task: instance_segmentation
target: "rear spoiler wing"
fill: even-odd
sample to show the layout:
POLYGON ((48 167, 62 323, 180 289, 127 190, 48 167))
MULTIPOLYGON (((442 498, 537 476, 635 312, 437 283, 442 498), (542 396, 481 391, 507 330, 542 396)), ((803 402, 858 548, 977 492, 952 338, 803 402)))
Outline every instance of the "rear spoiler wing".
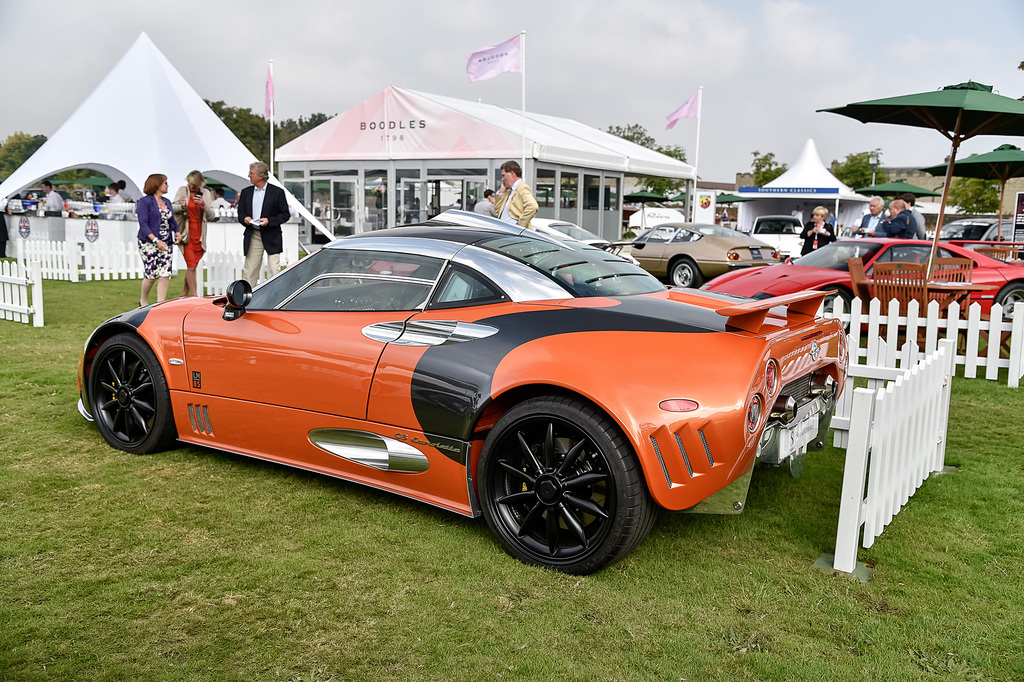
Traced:
POLYGON ((826 296, 833 292, 821 291, 807 291, 731 305, 716 309, 717 314, 729 318, 728 325, 753 333, 760 332, 764 320, 771 309, 782 306, 786 307, 787 313, 791 312, 814 316, 821 305, 826 296))

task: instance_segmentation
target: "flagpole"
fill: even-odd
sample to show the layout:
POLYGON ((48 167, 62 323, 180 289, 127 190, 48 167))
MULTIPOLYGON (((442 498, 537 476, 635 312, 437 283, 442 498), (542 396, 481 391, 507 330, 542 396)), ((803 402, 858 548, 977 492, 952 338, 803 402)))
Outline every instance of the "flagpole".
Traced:
MULTIPOLYGON (((702 95, 703 87, 701 84, 698 89, 698 98, 696 136, 694 159, 694 187, 693 195, 696 196, 698 177, 697 172, 699 160, 700 123, 701 121, 702 95)), ((695 208, 692 196, 689 202, 691 212, 690 215, 691 220, 694 220, 695 208)))
POLYGON ((525 159, 526 153, 525 115, 526 101, 526 31, 522 29, 521 33, 520 50, 522 85, 521 135, 521 163, 523 176, 527 176, 526 163, 525 159))
MULTIPOLYGON (((273 100, 273 96, 270 99, 270 173, 273 174, 273 100)), ((270 59, 269 76, 271 84, 273 82, 273 59, 270 59)), ((698 121, 697 125, 699 130, 700 125, 698 121)))

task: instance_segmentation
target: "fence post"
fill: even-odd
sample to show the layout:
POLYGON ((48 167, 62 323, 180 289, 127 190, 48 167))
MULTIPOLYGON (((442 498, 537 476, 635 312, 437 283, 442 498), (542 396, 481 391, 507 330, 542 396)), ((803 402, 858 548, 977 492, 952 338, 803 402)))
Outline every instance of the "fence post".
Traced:
MULTIPOLYGON (((855 570, 860 531, 863 519, 863 502, 871 433, 871 428, 851 428, 849 436, 840 503, 840 509, 834 563, 835 570, 851 573, 855 570)), ((858 387, 854 392, 851 420, 851 425, 870 425, 873 420, 875 391, 858 387)))
POLYGON ((1018 388, 1024 371, 1022 367, 1022 346, 1024 346, 1024 303, 1016 302, 1012 312, 1012 324, 1010 342, 1008 387, 1018 388))
POLYGON ((33 320, 33 326, 41 328, 44 324, 43 299, 42 287, 41 264, 37 261, 32 261, 29 267, 28 278, 31 282, 30 286, 31 294, 31 305, 33 320))

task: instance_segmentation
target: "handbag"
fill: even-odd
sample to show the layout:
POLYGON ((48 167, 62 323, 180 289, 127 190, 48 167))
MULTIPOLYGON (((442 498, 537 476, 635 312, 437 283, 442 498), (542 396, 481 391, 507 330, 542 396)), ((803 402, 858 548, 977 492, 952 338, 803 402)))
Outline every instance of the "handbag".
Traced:
MULTIPOLYGON (((186 204, 182 217, 182 223, 180 231, 179 244, 181 246, 188 244, 190 239, 190 231, 188 226, 189 218, 188 204, 186 204)), ((186 197, 190 196, 186 187, 186 197)))

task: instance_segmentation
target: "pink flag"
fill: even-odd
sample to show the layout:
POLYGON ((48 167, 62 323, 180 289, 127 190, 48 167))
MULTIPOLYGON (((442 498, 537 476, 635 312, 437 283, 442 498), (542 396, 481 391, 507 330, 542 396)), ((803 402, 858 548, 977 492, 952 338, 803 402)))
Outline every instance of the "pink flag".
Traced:
POLYGON ((683 104, 683 105, 673 112, 667 117, 668 123, 665 129, 672 129, 678 120, 684 118, 693 118, 698 116, 700 101, 700 89, 683 104))
POLYGON ((474 82, 493 78, 503 73, 521 73, 521 53, 520 34, 501 43, 483 48, 468 55, 467 60, 467 74, 470 82, 474 82))
POLYGON ((265 119, 270 120, 273 114, 274 96, 274 88, 271 68, 269 65, 268 67, 265 96, 265 119))

